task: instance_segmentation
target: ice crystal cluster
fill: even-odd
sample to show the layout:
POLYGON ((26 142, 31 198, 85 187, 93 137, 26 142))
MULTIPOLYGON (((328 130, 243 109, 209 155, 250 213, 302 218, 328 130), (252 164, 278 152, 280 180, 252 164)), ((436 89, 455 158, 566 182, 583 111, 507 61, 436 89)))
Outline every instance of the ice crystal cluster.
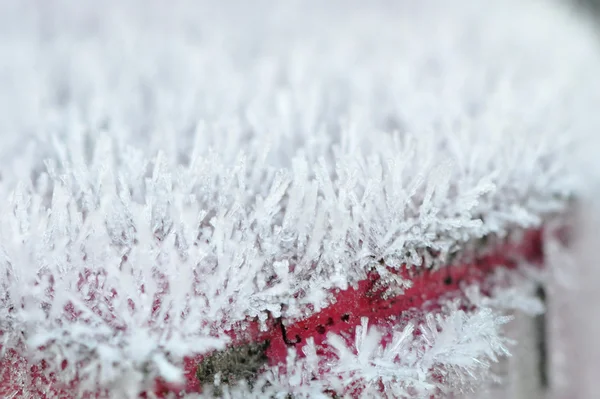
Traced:
MULTIPOLYGON (((380 344, 385 333, 376 327, 369 326, 367 318, 361 319, 361 325, 356 330, 354 340, 349 341, 335 334, 330 334, 324 349, 331 357, 325 366, 320 360, 314 342, 308 341, 302 349, 303 357, 299 359, 295 350, 290 351, 282 379, 281 368, 268 369, 252 386, 243 383, 233 387, 224 387, 223 397, 228 399, 255 398, 332 398, 327 392, 336 392, 339 398, 414 398, 446 397, 459 392, 470 392, 494 375, 489 373, 491 363, 496 362, 500 356, 509 355, 509 346, 515 343, 503 336, 501 327, 513 319, 504 313, 517 309, 529 315, 537 315, 544 311, 542 303, 533 295, 531 280, 524 279, 524 275, 518 273, 510 278, 519 292, 509 303, 503 299, 504 293, 497 293, 491 297, 482 296, 477 286, 467 286, 468 299, 449 301, 440 312, 417 315, 415 322, 400 326, 388 326, 391 333, 391 340, 385 345, 380 344), (467 312, 460 308, 467 305, 471 310, 467 312)), ((199 399, 212 397, 212 390, 202 395, 189 397, 199 399)))
MULTIPOLYGON (((436 267, 422 258, 431 252, 442 262, 471 240, 538 225, 549 215, 564 209, 585 188, 578 180, 576 148, 597 125, 600 61, 593 32, 575 12, 553 0, 459 1, 216 1, 36 1, 0 1, 0 325, 4 365, 17 353, 35 363, 41 360, 65 382, 77 376, 83 389, 112 388, 113 397, 134 397, 157 377, 179 380, 182 356, 223 347, 229 341, 223 331, 248 318, 284 317, 296 320, 318 311, 332 301, 332 292, 355 284, 382 261, 388 266, 436 267)), ((492 358, 505 350, 497 333, 504 320, 484 310, 469 314, 454 309, 419 326, 400 328, 387 350, 375 347, 379 331, 363 322, 352 350, 333 336, 329 343, 341 361, 323 372, 324 386, 362 384, 366 393, 376 379, 389 389, 391 397, 428 391, 414 383, 436 363, 456 371, 456 384, 477 373, 464 361, 479 356, 492 358), (423 355, 409 351, 426 344, 432 349, 423 355), (424 329, 417 343, 409 332, 411 328, 424 329)), ((292 370, 286 376, 302 390, 312 383, 292 370)), ((47 389, 41 381, 23 381, 37 395, 47 389)), ((401 289, 411 282, 390 278, 389 284, 401 289)))

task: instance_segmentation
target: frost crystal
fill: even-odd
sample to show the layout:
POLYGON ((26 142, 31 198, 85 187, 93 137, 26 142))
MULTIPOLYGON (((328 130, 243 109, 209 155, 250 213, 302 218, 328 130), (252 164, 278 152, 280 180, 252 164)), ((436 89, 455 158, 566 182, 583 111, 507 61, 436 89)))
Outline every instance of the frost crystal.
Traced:
MULTIPOLYGON (((110 389, 112 397, 134 398, 159 376, 171 382, 181 381, 182 356, 225 347, 231 338, 225 331, 249 319, 264 321, 270 316, 299 320, 332 303, 335 290, 355 285, 375 268, 396 293, 411 283, 385 271, 405 264, 422 269, 447 260, 467 243, 491 234, 503 236, 518 228, 536 227, 585 189, 570 155, 593 126, 584 116, 595 113, 600 57, 595 51, 591 28, 554 2, 495 0, 484 8, 472 0, 399 2, 276 2, 143 1, 55 2, 1 2, 0 7, 0 236, 0 319, 3 365, 17 364, 20 356, 47 364, 46 375, 53 373, 65 384, 77 378, 82 390, 110 389)), ((441 388, 422 374, 442 363, 457 385, 505 350, 494 329, 505 321, 482 310, 470 315, 457 311, 396 331, 391 344, 381 349, 376 342, 384 332, 363 324, 351 349, 343 338, 330 336, 330 345, 340 362, 328 365, 332 385, 356 387, 366 394, 383 386, 392 396, 441 388), (417 343, 410 328, 423 328, 417 343)), ((23 380, 16 385, 32 387, 39 396, 48 382, 23 380)), ((309 371, 291 372, 289 384, 307 379, 309 371)), ((276 390, 276 375, 264 387, 276 390)))
MULTIPOLYGON (((267 369, 251 387, 243 383, 231 388, 227 388, 225 397, 237 398, 252 397, 286 398, 290 395, 295 398, 329 398, 323 392, 335 392, 341 397, 380 398, 403 398, 407 397, 428 398, 432 395, 447 395, 470 391, 481 385, 485 386, 493 377, 490 365, 501 357, 509 355, 509 347, 514 343, 503 336, 503 328, 512 318, 503 314, 509 308, 477 306, 469 312, 459 309, 468 303, 461 300, 450 301, 440 312, 422 314, 424 320, 420 323, 418 316, 413 322, 419 322, 419 328, 412 322, 390 326, 385 333, 377 327, 369 325, 368 318, 363 318, 352 340, 331 333, 323 347, 317 348, 311 340, 303 347, 303 357, 298 357, 296 351, 291 349, 283 373, 280 368, 267 369), (318 355, 329 352, 333 353, 333 357, 318 355)), ((497 298, 492 297, 490 301, 496 303, 497 298)))

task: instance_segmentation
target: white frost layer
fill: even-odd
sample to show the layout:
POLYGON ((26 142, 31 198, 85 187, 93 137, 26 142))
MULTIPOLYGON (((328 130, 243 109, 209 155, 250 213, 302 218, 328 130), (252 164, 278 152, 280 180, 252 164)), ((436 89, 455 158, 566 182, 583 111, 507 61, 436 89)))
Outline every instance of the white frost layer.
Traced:
MULTIPOLYGON (((364 318, 351 340, 330 333, 323 347, 318 349, 310 338, 302 349, 304 357, 298 357, 294 349, 290 350, 284 376, 277 367, 266 371, 250 386, 244 383, 231 387, 222 387, 224 398, 287 398, 289 394, 295 399, 331 398, 326 392, 336 392, 340 398, 414 398, 453 397, 458 394, 484 392, 502 379, 490 367, 501 358, 510 355, 509 349, 515 342, 505 336, 505 323, 512 323, 513 313, 523 318, 544 313, 544 304, 535 295, 537 282, 527 278, 527 273, 499 269, 492 279, 511 283, 510 288, 497 288, 491 297, 483 296, 477 286, 466 287, 466 298, 449 301, 437 312, 424 315, 422 319, 391 326, 385 332, 381 327, 369 326, 368 318, 364 318), (389 332, 392 339, 382 346, 382 339, 389 332), (470 306, 469 311, 461 310, 464 305, 470 306), (324 359, 318 353, 327 354, 324 359)), ((190 395, 185 398, 209 398, 213 394, 210 390, 203 395, 190 395)))
POLYGON ((300 317, 327 305, 331 288, 343 288, 358 281, 382 258, 390 267, 420 263, 419 251, 427 247, 446 256, 466 242, 489 234, 539 225, 545 216, 564 208, 568 199, 585 191, 572 156, 598 121, 597 105, 600 62, 592 31, 569 11, 549 1, 460 1, 336 2, 217 2, 149 1, 70 2, 57 1, 0 3, 0 198, 0 266, 1 280, 0 319, 6 344, 56 365, 66 358, 73 369, 78 361, 91 361, 79 370, 88 387, 110 384, 124 375, 132 392, 159 373, 177 379, 167 363, 178 365, 184 353, 207 351, 226 342, 221 330, 246 317, 300 317), (67 304, 83 314, 76 321, 68 318, 67 304), (156 296, 163 300, 158 312, 151 311, 156 296))

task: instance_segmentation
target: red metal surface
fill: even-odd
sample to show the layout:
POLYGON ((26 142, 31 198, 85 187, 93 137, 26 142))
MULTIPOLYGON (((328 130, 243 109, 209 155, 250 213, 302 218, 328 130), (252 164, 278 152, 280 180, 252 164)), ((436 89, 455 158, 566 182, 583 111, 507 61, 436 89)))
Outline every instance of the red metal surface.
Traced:
MULTIPOLYGON (((522 241, 517 244, 503 244, 491 254, 460 265, 455 265, 431 272, 426 271, 410 277, 414 284, 401 295, 385 299, 373 288, 380 277, 374 273, 370 274, 369 278, 359 283, 356 289, 352 288, 337 293, 335 303, 306 319, 285 326, 285 335, 280 323, 273 319, 267 332, 260 332, 257 323, 252 324, 241 338, 234 341, 234 345, 241 344, 248 340, 257 341, 270 340, 270 345, 266 353, 271 365, 284 363, 290 345, 300 349, 309 338, 313 338, 316 345, 323 344, 328 332, 353 336, 355 328, 360 324, 362 317, 368 317, 371 325, 384 326, 390 318, 405 315, 411 309, 423 309, 424 304, 433 309, 437 304, 436 299, 459 292, 461 285, 483 282, 497 267, 516 268, 521 260, 541 265, 543 261, 542 230, 533 230, 525 233, 522 241)), ((197 366, 203 360, 201 356, 186 358, 185 365, 187 385, 185 392, 197 392, 201 390, 200 384, 195 377, 197 366)), ((403 268, 400 274, 407 278, 409 272, 403 268)), ((297 353, 302 356, 301 350, 297 353)))
MULTIPOLYGON (((234 338, 232 345, 269 340, 270 344, 266 353, 270 365, 276 365, 284 362, 289 348, 294 347, 300 349, 309 338, 313 338, 316 345, 322 344, 329 332, 340 334, 353 334, 362 317, 368 317, 371 325, 385 326, 391 318, 406 316, 411 309, 423 309, 424 306, 435 307, 439 298, 459 292, 462 284, 481 283, 500 265, 510 268, 515 268, 520 260, 524 259, 532 263, 543 264, 542 237, 542 230, 533 230, 525 233, 522 241, 517 244, 503 244, 491 254, 463 264, 442 268, 436 271, 423 271, 415 274, 414 270, 401 269, 400 274, 411 279, 414 284, 401 295, 385 299, 374 287, 380 277, 375 273, 371 273, 366 280, 359 283, 357 287, 336 293, 336 302, 307 319, 291 323, 271 318, 267 321, 268 331, 260 331, 258 323, 250 321, 242 333, 240 330, 229 331, 229 335, 234 338)), ((160 397, 170 392, 200 392, 201 387, 196 376, 197 365, 202 361, 202 356, 189 355, 185 360, 186 386, 174 386, 158 380, 155 391, 160 397)), ((18 392, 13 398, 22 397, 22 388, 15 386, 14 375, 15 370, 9 366, 16 353, 10 352, 0 362, 0 396, 7 397, 12 393, 18 392)), ((44 364, 29 366, 30 377, 44 381, 46 385, 52 385, 52 375, 49 379, 40 372, 44 364)), ((54 397, 69 399, 68 390, 53 386, 54 397)), ((37 397, 45 399, 43 392, 39 392, 37 397)))

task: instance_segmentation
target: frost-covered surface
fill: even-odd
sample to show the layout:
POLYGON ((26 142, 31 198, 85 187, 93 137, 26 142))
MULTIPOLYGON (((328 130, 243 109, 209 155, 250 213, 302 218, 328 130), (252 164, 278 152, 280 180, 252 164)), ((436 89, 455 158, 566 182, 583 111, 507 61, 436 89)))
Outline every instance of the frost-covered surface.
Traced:
MULTIPOLYGON (((385 330, 368 324, 368 318, 364 318, 351 340, 330 333, 324 348, 318 348, 309 340, 302 349, 303 357, 299 358, 294 350, 290 351, 283 378, 279 368, 268 369, 251 387, 244 383, 234 387, 223 387, 223 396, 227 398, 285 398, 289 395, 294 398, 331 398, 326 392, 336 392, 340 398, 352 397, 369 398, 444 397, 488 388, 494 383, 502 382, 489 366, 503 356, 510 356, 510 348, 515 343, 504 336, 504 325, 512 320, 509 312, 516 311, 532 317, 544 312, 544 305, 535 295, 535 289, 542 276, 530 280, 526 268, 506 275, 506 269, 499 269, 489 282, 502 281, 511 283, 510 288, 498 288, 492 296, 482 295, 478 286, 464 287, 467 294, 464 298, 449 301, 437 312, 415 314, 414 320, 389 324, 385 330), (326 360, 317 353, 325 353, 326 360)), ((185 396, 189 399, 211 397, 213 391, 209 391, 203 396, 185 396)))
POLYGON ((571 152, 597 123, 591 117, 600 82, 596 78, 600 63, 590 30, 568 11, 549 1, 479 1, 315 2, 253 2, 113 1, 103 2, 33 1, 0 3, 0 273, 0 319, 5 349, 11 347, 56 366, 66 359, 69 367, 59 374, 68 380, 77 367, 85 388, 112 384, 132 393, 159 374, 176 381, 182 355, 225 345, 223 329, 247 317, 302 317, 328 304, 331 288, 343 288, 363 278, 367 269, 383 259, 390 268, 405 262, 419 268, 424 248, 443 259, 473 239, 539 225, 545 216, 561 210, 583 190, 571 152))

